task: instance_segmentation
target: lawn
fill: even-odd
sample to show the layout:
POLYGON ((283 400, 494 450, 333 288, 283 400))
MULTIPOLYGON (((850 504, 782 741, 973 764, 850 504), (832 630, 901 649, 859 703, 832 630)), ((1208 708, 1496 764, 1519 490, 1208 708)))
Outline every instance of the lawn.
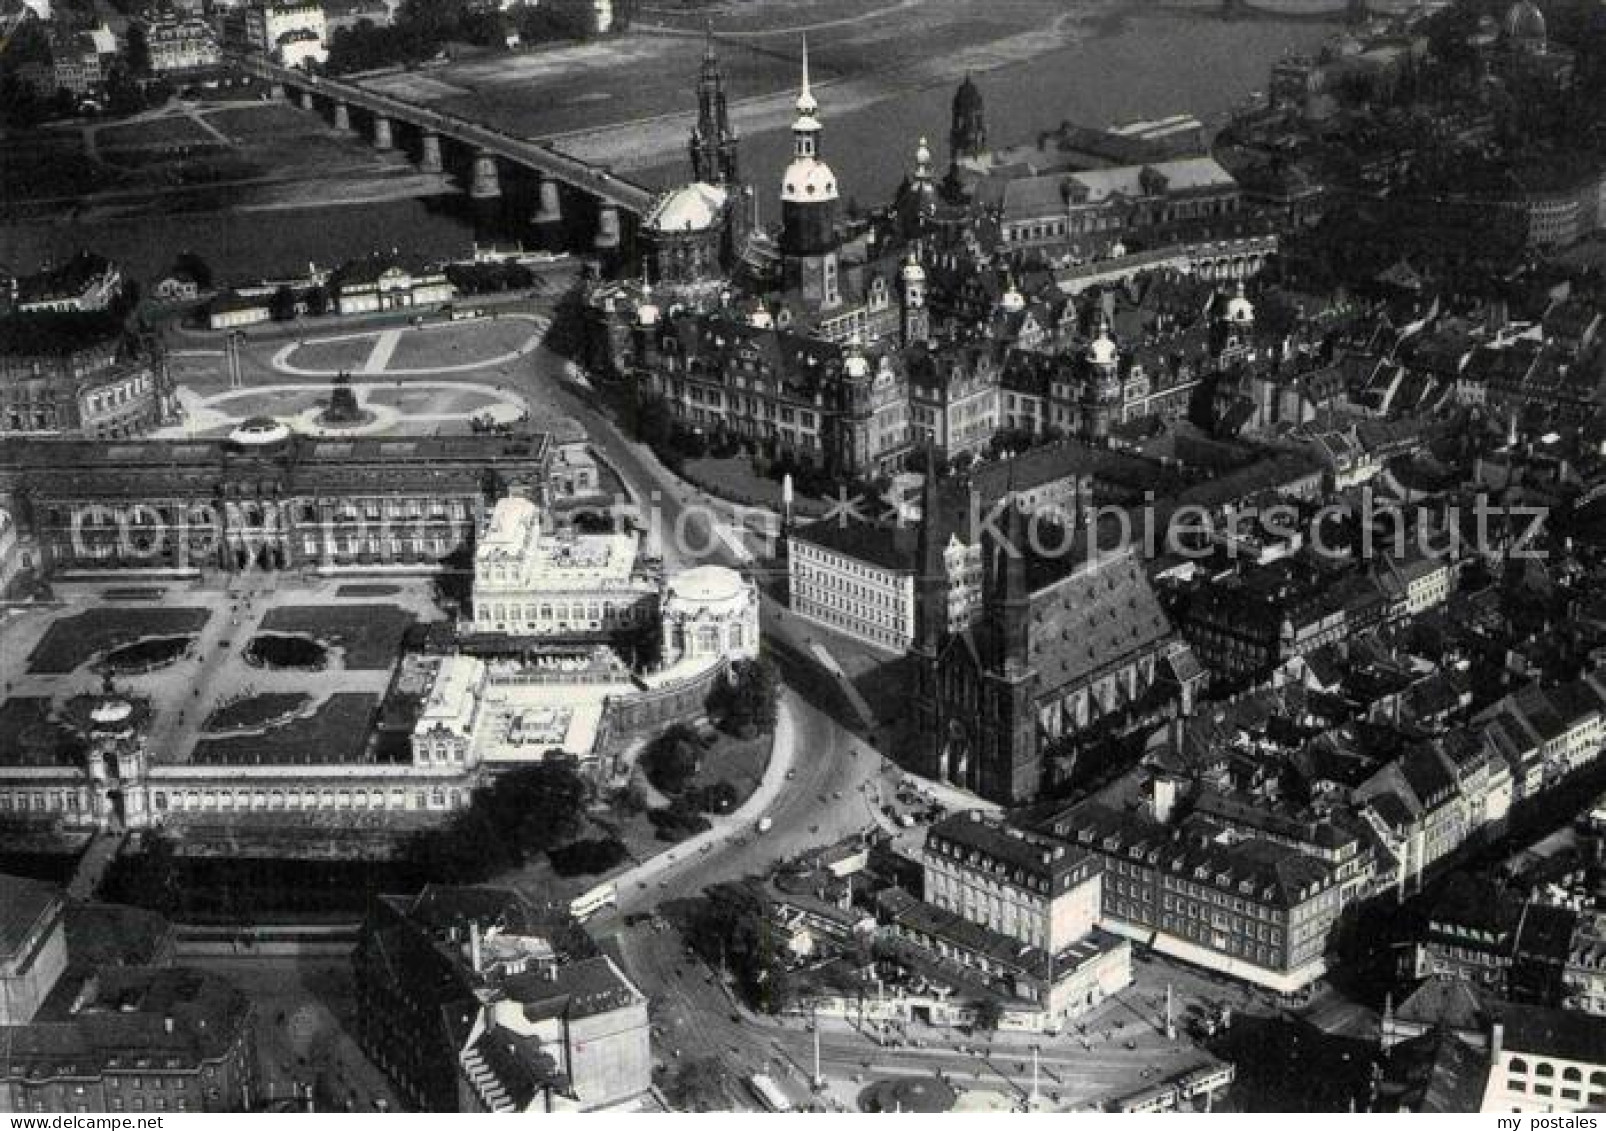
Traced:
POLYGON ((521 349, 537 331, 538 327, 524 319, 491 320, 484 319, 466 323, 442 325, 403 331, 387 367, 391 370, 431 370, 486 361, 521 349))
POLYGON ((0 706, 0 766, 60 766, 77 764, 81 744, 71 733, 51 719, 51 699, 42 697, 20 697, 5 700, 0 706))
POLYGON ((271 610, 261 623, 262 631, 308 635, 342 651, 345 668, 356 670, 385 670, 396 661, 404 635, 415 621, 411 614, 394 605, 376 604, 333 607, 311 606, 289 606, 271 610))
POLYGON ((272 138, 300 138, 308 132, 311 121, 304 113, 281 103, 255 103, 211 111, 205 116, 209 124, 238 142, 272 138))
POLYGON ((709 786, 721 781, 729 782, 736 790, 738 806, 746 801, 758 787, 768 762, 773 743, 773 734, 764 734, 748 739, 739 739, 719 731, 712 745, 706 749, 693 782, 693 788, 709 786))
POLYGON ((289 417, 311 409, 321 407, 330 397, 330 387, 326 385, 310 386, 303 392, 254 393, 220 398, 213 407, 242 419, 258 415, 269 415, 277 417, 289 417))
POLYGON ((210 732, 263 729, 300 711, 311 698, 305 693, 293 692, 289 693, 267 693, 238 700, 214 711, 206 721, 205 729, 210 732))
POLYGON ((358 372, 367 361, 374 348, 377 338, 377 334, 365 334, 360 337, 337 340, 312 340, 294 349, 286 360, 290 366, 318 373, 358 372))
POLYGON ((211 614, 207 609, 190 607, 168 608, 93 608, 53 623, 30 655, 28 667, 32 673, 64 674, 72 671, 102 652, 149 637, 193 636, 204 628, 211 614))
POLYGON ((174 116, 149 121, 105 127, 97 134, 97 146, 102 150, 140 149, 182 145, 195 146, 214 146, 218 144, 215 137, 186 117, 174 116))
POLYGON ((501 398, 473 389, 458 387, 421 387, 406 385, 402 386, 370 386, 365 399, 369 404, 395 408, 404 414, 420 414, 471 413, 483 411, 503 402, 501 398))
MULTIPOLYGON (((722 458, 707 457, 686 460, 683 466, 684 478, 714 496, 736 502, 779 510, 783 502, 783 486, 781 480, 759 475, 753 467, 751 458, 745 454, 722 458)), ((821 515, 827 512, 827 502, 800 494, 794 486, 793 506, 796 513, 807 515, 821 515)))
POLYGON ((213 765, 266 765, 354 763, 363 761, 373 720, 379 705, 379 696, 363 693, 338 693, 333 695, 310 716, 248 736, 203 739, 196 744, 190 760, 196 764, 213 765))

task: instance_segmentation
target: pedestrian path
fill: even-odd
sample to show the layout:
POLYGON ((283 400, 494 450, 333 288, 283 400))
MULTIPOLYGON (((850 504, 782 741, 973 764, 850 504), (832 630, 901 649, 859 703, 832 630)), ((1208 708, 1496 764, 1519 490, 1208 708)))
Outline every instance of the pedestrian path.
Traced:
POLYGON ((388 364, 396 349, 401 337, 401 331, 393 329, 384 331, 378 334, 374 345, 360 371, 366 374, 384 373, 388 364))
POLYGON ((68 898, 79 901, 93 900, 107 869, 119 854, 127 838, 126 832, 103 830, 97 834, 80 858, 68 887, 68 898))

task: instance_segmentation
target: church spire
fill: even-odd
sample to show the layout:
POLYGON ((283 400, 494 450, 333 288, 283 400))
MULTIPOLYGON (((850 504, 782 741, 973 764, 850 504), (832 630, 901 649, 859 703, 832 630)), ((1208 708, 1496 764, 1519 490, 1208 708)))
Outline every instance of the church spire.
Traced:
POLYGON ((721 70, 715 48, 711 20, 706 26, 705 48, 698 84, 698 120, 692 131, 689 144, 695 180, 718 185, 729 185, 738 181, 737 136, 731 126, 721 70))
POLYGON ((812 116, 818 111, 818 104, 812 93, 806 31, 802 36, 801 61, 801 82, 799 95, 796 102, 796 108, 800 114, 812 116))

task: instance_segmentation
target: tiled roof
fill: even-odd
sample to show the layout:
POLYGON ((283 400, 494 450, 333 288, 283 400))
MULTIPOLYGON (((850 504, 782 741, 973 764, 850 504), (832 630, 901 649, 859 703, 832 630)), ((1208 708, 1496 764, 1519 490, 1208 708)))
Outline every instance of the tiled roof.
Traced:
POLYGON ((1067 686, 1165 642, 1173 630, 1135 557, 1123 555, 1093 564, 1032 595, 1030 661, 1039 673, 1038 694, 1051 696, 1055 688, 1067 686))
POLYGON ((0 874, 0 941, 0 961, 10 960, 44 917, 60 908, 62 901, 62 891, 57 885, 16 876, 0 874))
POLYGON ((885 522, 867 522, 829 517, 795 528, 791 535, 793 540, 824 548, 889 570, 912 571, 917 566, 916 545, 918 528, 912 525, 897 525, 885 522))

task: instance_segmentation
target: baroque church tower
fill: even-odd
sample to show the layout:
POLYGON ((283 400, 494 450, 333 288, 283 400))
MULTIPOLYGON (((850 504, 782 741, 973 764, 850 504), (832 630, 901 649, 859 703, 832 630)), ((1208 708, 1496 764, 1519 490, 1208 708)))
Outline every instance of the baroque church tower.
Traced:
POLYGON ((969 73, 953 97, 950 136, 950 164, 956 164, 964 159, 979 158, 985 154, 987 146, 984 103, 980 92, 969 73))
POLYGON ((709 29, 698 84, 698 120, 692 131, 689 144, 694 180, 721 186, 733 186, 739 181, 738 152, 738 137, 730 122, 722 74, 714 48, 713 34, 709 29))

